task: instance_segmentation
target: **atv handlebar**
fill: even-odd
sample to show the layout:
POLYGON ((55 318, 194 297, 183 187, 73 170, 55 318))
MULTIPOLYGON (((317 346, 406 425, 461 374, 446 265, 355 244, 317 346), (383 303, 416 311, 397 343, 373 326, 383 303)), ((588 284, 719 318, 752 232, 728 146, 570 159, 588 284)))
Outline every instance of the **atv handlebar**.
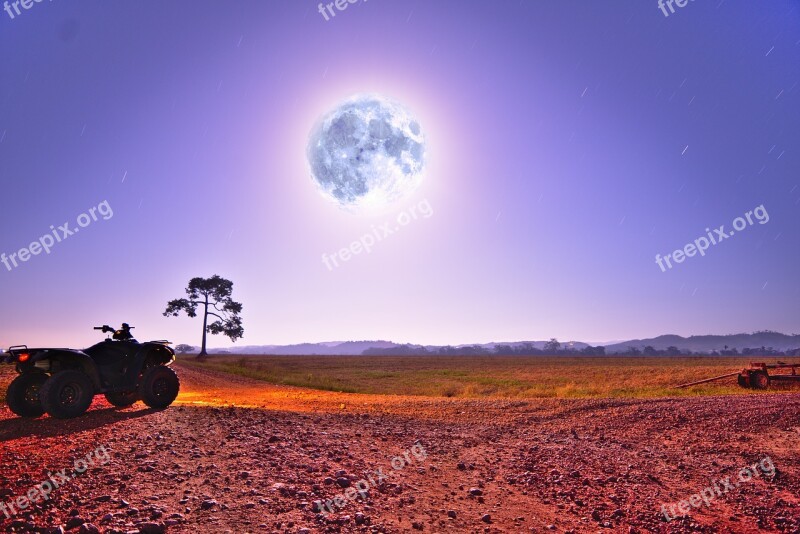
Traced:
POLYGON ((107 325, 105 325, 98 327, 94 327, 95 330, 100 330, 104 333, 112 332, 110 333, 112 333, 116 331, 115 329, 107 325))
MULTIPOLYGON (((104 325, 99 327, 94 327, 94 330, 100 330, 104 333, 108 333, 109 332, 113 333, 117 330, 107 325, 104 325)), ((136 327, 128 327, 128 330, 134 329, 136 327)))

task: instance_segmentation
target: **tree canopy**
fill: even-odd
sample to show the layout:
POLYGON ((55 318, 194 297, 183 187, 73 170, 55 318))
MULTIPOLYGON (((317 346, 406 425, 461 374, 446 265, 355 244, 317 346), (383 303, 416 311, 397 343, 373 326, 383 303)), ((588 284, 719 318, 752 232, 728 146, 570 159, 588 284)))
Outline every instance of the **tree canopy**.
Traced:
POLYGON ((180 298, 169 301, 166 309, 163 315, 177 317, 182 311, 189 317, 193 318, 198 316, 198 307, 202 307, 200 312, 203 317, 202 346, 198 358, 206 356, 206 344, 207 334, 217 335, 222 333, 234 342, 243 337, 244 331, 241 318, 242 304, 232 300, 233 282, 216 275, 209 278, 196 277, 191 279, 186 289, 187 298, 180 298), (209 325, 209 317, 213 318, 209 325))

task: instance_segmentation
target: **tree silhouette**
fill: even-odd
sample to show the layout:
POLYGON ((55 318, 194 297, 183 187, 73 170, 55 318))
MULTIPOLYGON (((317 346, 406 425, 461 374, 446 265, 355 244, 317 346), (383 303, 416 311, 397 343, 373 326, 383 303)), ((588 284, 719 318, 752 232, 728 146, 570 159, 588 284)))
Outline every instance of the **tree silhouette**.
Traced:
POLYGON ((499 344, 495 346, 495 353, 499 355, 510 355, 515 354, 515 350, 511 345, 507 344, 499 344))
POLYGON ((548 354, 557 354, 562 344, 555 338, 551 338, 550 341, 546 342, 544 346, 544 351, 548 354))
POLYGON ((186 344, 180 344, 176 346, 176 351, 180 354, 185 354, 193 351, 194 349, 195 348, 190 345, 186 344))
POLYGON ((234 341, 243 337, 244 331, 240 314, 242 310, 242 304, 232 300, 233 282, 215 275, 207 279, 198 277, 191 279, 186 289, 188 298, 181 298, 170 301, 163 315, 177 317, 181 312, 185 312, 187 316, 193 318, 197 316, 197 306, 203 306, 201 312, 203 316, 203 329, 201 351, 196 358, 200 359, 207 356, 206 347, 206 340, 207 334, 223 334, 234 341), (209 316, 217 318, 211 324, 207 323, 209 316))

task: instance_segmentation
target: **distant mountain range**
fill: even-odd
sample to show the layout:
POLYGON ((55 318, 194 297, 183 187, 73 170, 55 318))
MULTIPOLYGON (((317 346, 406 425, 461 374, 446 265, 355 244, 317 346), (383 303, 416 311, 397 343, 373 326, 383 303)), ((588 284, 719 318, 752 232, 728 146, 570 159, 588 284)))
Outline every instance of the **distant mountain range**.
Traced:
MULTIPOLYGON (((497 342, 482 344, 447 346, 402 344, 380 341, 358 341, 307 343, 288 345, 262 345, 238 346, 227 349, 209 349, 210 354, 224 354, 323 355, 362 355, 430 353, 452 354, 509 353, 541 353, 550 341, 497 342)), ((762 349, 766 352, 788 352, 800 350, 800 334, 790 335, 768 331, 762 331, 749 334, 707 335, 684 337, 676 335, 663 335, 658 337, 595 345, 604 347, 606 354, 625 354, 636 350, 643 351, 648 347, 660 351, 667 351, 671 346, 683 353, 691 352, 696 353, 729 352, 735 350, 741 352, 745 349, 762 349)), ((592 345, 583 342, 572 341, 561 343, 561 352, 577 352, 591 350, 592 345)))
POLYGON ((650 345, 657 350, 665 350, 671 346, 698 352, 707 352, 737 349, 741 351, 745 348, 771 348, 777 351, 786 351, 800 348, 800 335, 790 335, 768 331, 749 334, 713 335, 705 335, 685 337, 674 335, 664 335, 654 338, 628 341, 606 345, 606 351, 610 353, 627 351, 630 346, 640 349, 650 345))
POLYGON ((237 346, 226 349, 208 349, 208 353, 215 354, 223 353, 242 354, 307 355, 361 355, 365 350, 374 349, 388 349, 400 346, 399 344, 386 341, 349 341, 345 342, 333 342, 307 343, 288 345, 265 345, 237 346))
MULTIPOLYGON (((479 347, 488 351, 494 351, 497 346, 521 347, 527 345, 531 345, 538 349, 543 350, 548 341, 535 341, 457 345, 451 346, 400 344, 388 341, 377 340, 379 341, 360 341, 307 343, 287 345, 260 345, 238 346, 225 349, 207 349, 210 354, 245 354, 252 355, 263 354, 286 355, 362 355, 366 351, 388 351, 398 349, 424 349, 429 352, 435 352, 442 348, 462 349, 469 347, 479 347)), ((590 345, 579 342, 567 342, 562 345, 580 350, 590 345)))

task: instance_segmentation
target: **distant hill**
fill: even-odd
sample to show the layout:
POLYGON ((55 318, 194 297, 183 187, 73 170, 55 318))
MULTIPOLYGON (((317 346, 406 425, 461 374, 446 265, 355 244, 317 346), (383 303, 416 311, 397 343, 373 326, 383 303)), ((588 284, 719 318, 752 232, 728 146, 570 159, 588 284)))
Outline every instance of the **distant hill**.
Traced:
MULTIPOLYGON (((800 335, 790 335, 769 331, 747 334, 686 336, 664 335, 653 338, 632 340, 607 344, 592 345, 578 341, 562 342, 559 354, 575 353, 597 355, 604 354, 628 354, 632 351, 643 351, 647 346, 664 353, 673 346, 682 354, 690 353, 707 354, 714 352, 730 354, 735 350, 740 355, 744 349, 751 349, 744 354, 775 354, 780 352, 800 355, 800 335)), ((264 345, 238 346, 225 349, 210 349, 211 354, 257 355, 263 354, 280 355, 386 355, 431 354, 453 355, 460 354, 548 354, 545 350, 546 341, 493 342, 482 344, 469 344, 453 346, 402 344, 382 340, 342 341, 285 345, 264 345)))
POLYGON ((237 346, 226 349, 209 349, 208 352, 212 354, 226 353, 235 354, 242 354, 305 355, 360 355, 366 350, 374 348, 385 349, 401 346, 398 344, 386 341, 349 341, 343 342, 303 343, 302 344, 282 345, 237 346))
POLYGON ((651 346, 657 350, 665 350, 671 346, 694 352, 708 353, 715 351, 731 350, 736 349, 741 352, 745 348, 757 349, 764 348, 783 352, 800 348, 800 335, 790 335, 768 331, 749 334, 715 335, 708 335, 684 337, 676 335, 664 335, 653 338, 632 340, 605 346, 607 353, 624 353, 631 347, 642 349, 647 346, 651 346))
MULTIPOLYGON (((512 347, 516 349, 527 346, 531 346, 542 351, 548 341, 495 342, 480 344, 449 346, 401 344, 388 341, 377 341, 360 341, 307 343, 287 345, 260 345, 238 346, 225 349, 208 349, 209 354, 231 354, 254 355, 266 354, 281 355, 349 355, 407 353, 414 352, 438 352, 441 348, 453 351, 465 351, 476 347, 487 353, 494 352, 497 347, 512 347)), ((576 350, 580 350, 590 345, 579 342, 564 342, 562 346, 576 350)))
MULTIPOLYGON (((493 350, 500 346, 510 346, 514 348, 518 348, 530 345, 538 349, 542 350, 549 341, 520 341, 518 342, 494 342, 485 344, 471 345, 458 345, 454 348, 459 348, 473 346, 477 346, 488 349, 493 350)), ((587 343, 572 341, 562 342, 562 346, 579 350, 589 346, 587 343)), ((436 346, 430 346, 433 348, 439 348, 436 346)))

